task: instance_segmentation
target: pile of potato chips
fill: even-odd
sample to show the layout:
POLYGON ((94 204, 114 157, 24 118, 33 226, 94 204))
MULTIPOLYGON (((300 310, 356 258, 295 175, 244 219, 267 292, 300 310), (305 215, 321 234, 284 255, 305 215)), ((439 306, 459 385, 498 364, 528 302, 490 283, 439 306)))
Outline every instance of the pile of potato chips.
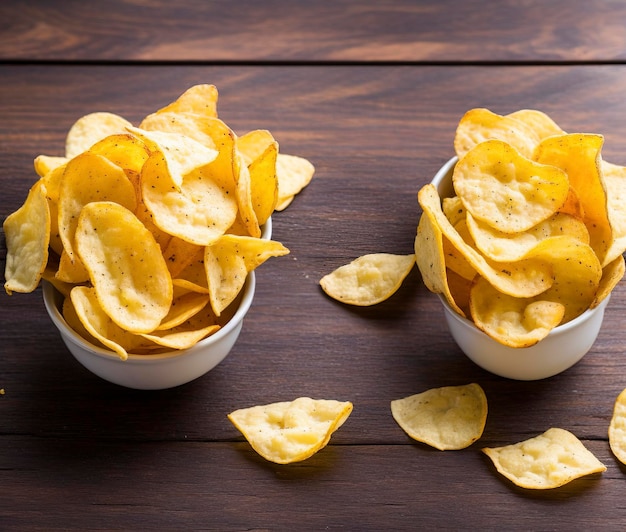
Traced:
POLYGON ((547 114, 534 110, 522 110, 504 116, 479 108, 468 111, 461 119, 456 131, 454 146, 458 159, 452 175, 453 196, 441 198, 434 184, 425 185, 417 194, 422 211, 415 241, 416 260, 425 284, 431 291, 441 294, 458 314, 473 320, 477 327, 502 344, 513 347, 528 347, 540 341, 554 328, 597 306, 623 277, 625 269, 622 253, 626 250, 626 168, 604 161, 601 154, 603 136, 595 134, 565 133, 547 114))
POLYGON ((33 164, 40 179, 33 185, 24 204, 4 221, 7 249, 5 292, 33 292, 42 278, 52 283, 65 296, 62 312, 69 325, 93 344, 106 346, 125 360, 129 353, 149 353, 187 348, 219 329, 245 283, 248 273, 270 258, 289 253, 283 245, 262 236, 262 230, 275 210, 283 210, 310 181, 315 169, 307 159, 279 153, 278 144, 268 130, 256 130, 238 137, 217 115, 217 91, 214 85, 194 85, 169 105, 144 118, 137 128, 121 116, 104 112, 91 113, 80 118, 67 133, 65 156, 38 156, 33 164))

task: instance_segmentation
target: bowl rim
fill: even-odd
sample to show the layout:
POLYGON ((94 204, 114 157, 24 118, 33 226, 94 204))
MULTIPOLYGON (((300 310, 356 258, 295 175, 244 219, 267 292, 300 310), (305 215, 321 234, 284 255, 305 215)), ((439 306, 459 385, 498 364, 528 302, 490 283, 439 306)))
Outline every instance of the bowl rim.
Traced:
POLYGON ((231 333, 242 321, 251 306, 254 296, 256 285, 255 271, 250 271, 239 296, 237 309, 227 323, 213 334, 201 340, 191 347, 183 350, 174 350, 152 354, 137 354, 129 353, 127 360, 122 360, 119 355, 110 350, 93 344, 81 336, 67 323, 59 309, 62 295, 49 281, 42 280, 42 286, 44 305, 56 327, 64 334, 68 335, 73 342, 82 348, 99 357, 125 363, 131 363, 146 364, 154 361, 184 357, 218 342, 231 333))

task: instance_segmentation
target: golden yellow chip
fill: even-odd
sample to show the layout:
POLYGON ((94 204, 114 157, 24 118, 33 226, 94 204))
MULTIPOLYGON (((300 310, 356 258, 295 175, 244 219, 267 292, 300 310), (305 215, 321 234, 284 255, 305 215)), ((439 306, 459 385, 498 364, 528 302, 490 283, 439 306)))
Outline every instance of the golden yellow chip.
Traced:
POLYGON ((86 152, 77 156, 67 163, 61 183, 59 194, 58 213, 60 237, 65 251, 71 261, 75 261, 74 250, 74 237, 79 216, 83 207, 91 202, 100 201, 112 201, 134 211, 137 205, 134 187, 122 168, 113 163, 103 156, 86 152))
POLYGON ((495 261, 513 262, 521 259, 525 256, 541 241, 550 237, 567 235, 577 239, 584 243, 589 244, 589 233, 585 224, 579 218, 560 212, 524 231, 513 233, 506 233, 496 230, 488 224, 476 219, 468 212, 465 217, 469 231, 478 249, 488 258, 495 261))
POLYGON ((546 337, 550 331, 560 324, 565 312, 565 306, 557 301, 543 300, 540 295, 535 298, 518 298, 502 294, 482 278, 479 278, 471 288, 469 302, 472 319, 478 328, 502 344, 510 347, 519 348, 530 347, 546 337))
POLYGON ((153 216, 154 223, 163 231, 197 245, 209 245, 221 236, 235 221, 237 213, 237 204, 233 194, 223 186, 210 170, 209 164, 185 175, 183 182, 178 188, 169 171, 165 157, 158 151, 152 154, 142 168, 142 186, 143 200, 153 216))
POLYGON ((342 426, 354 408, 351 402, 302 397, 289 402, 280 402, 240 409, 229 414, 228 418, 243 435, 255 451, 266 460, 280 464, 286 464, 301 461, 310 457, 327 445, 333 433, 342 426))
POLYGON ((387 253, 374 253, 361 256, 351 262, 340 267, 320 279, 319 283, 325 293, 334 299, 343 303, 358 306, 371 306, 382 302, 388 299, 396 292, 415 265, 415 254, 399 255, 387 253))
POLYGON ((604 472, 606 468, 582 443, 575 435, 566 430, 558 428, 551 428, 540 435, 518 443, 502 447, 490 448, 484 448, 483 452, 492 460, 498 472, 518 486, 528 489, 550 489, 559 487, 566 484, 575 479, 591 474, 604 472))
POLYGON ((619 461, 626 465, 626 388, 617 397, 614 404, 613 414, 609 426, 608 433, 610 448, 619 461))
POLYGON ((440 450, 459 450, 467 447, 480 438, 485 427, 488 410, 487 398, 481 386, 475 383, 466 385, 435 388, 391 402, 391 411, 394 418, 401 428, 413 439, 427 444, 440 450))
POLYGON ((88 271, 100 305, 116 324, 129 331, 136 333, 152 332, 169 312, 173 294, 172 281, 160 249, 152 235, 129 210, 114 202, 92 202, 82 208, 76 232, 76 248, 79 256, 88 271))
POLYGON ((535 148, 539 142, 540 138, 531 125, 509 116, 502 116, 484 108, 477 108, 469 111, 462 117, 457 127, 454 140, 454 148, 459 160, 470 150, 482 142, 495 139, 503 141, 512 146, 524 157, 531 157, 535 148))
MULTIPOLYGON (((553 284, 551 266, 544 261, 533 257, 511 263, 502 262, 498 263, 488 260, 467 243, 449 222, 442 210, 439 196, 434 185, 428 184, 421 188, 418 194, 418 200, 424 212, 420 219, 420 223, 425 219, 430 220, 430 224, 436 226, 441 233, 457 248, 476 270, 500 291, 518 297, 532 297, 548 289, 553 284)), ((428 247, 429 243, 420 238, 416 245, 416 258, 422 274, 431 268, 430 262, 432 255, 426 253, 422 255, 421 244, 425 243, 428 247)), ((441 274, 441 267, 437 273, 441 274)))
POLYGON ((34 168, 37 174, 42 177, 61 166, 67 163, 69 159, 65 157, 51 156, 44 155, 40 155, 35 158, 34 163, 34 168))
POLYGON ((282 153, 278 153, 277 160, 276 170, 278 182, 278 194, 276 210, 282 211, 290 204, 294 197, 298 194, 310 183, 315 172, 315 167, 310 161, 304 158, 292 155, 282 153))
POLYGON ((250 197, 258 225, 263 225, 271 215, 275 208, 278 196, 278 181, 276 172, 278 149, 278 144, 268 130, 255 130, 237 139, 237 149, 242 155, 244 164, 248 166, 250 181, 250 197))
POLYGON ((288 254, 289 250, 280 243, 275 241, 245 236, 227 234, 218 239, 215 243, 205 248, 204 261, 205 272, 213 311, 219 316, 226 307, 232 303, 243 287, 248 273, 270 258, 288 254))
POLYGON ((566 172, 570 185, 574 190, 581 203, 584 214, 584 220, 590 234, 591 243, 603 266, 612 259, 607 256, 610 247, 613 241, 612 228, 609 219, 607 195, 602 177, 601 150, 604 140, 603 135, 585 134, 568 134, 560 136, 553 136, 545 139, 538 145, 533 158, 540 163, 555 166, 566 172))
POLYGON ((159 109, 156 113, 163 113, 167 112, 178 113, 190 113, 209 118, 217 117, 217 112, 218 90, 213 84, 198 84, 189 88, 174 101, 163 108, 159 109))
POLYGON ((127 128, 133 126, 130 122, 124 118, 113 113, 105 112, 94 112, 86 115, 78 119, 71 127, 67 134, 66 141, 65 157, 69 159, 73 158, 87 150, 97 142, 108 136, 113 134, 124 133, 127 128))
POLYGON ((38 286, 48 261, 51 222, 45 187, 41 178, 32 186, 24 203, 21 207, 6 218, 3 223, 7 249, 5 271, 5 282, 4 286, 6 293, 10 295, 14 292, 30 293, 38 286))
POLYGON ((530 109, 522 109, 506 115, 508 117, 523 122, 537 135, 540 141, 550 136, 566 134, 557 123, 549 116, 541 111, 530 109))
POLYGON ((601 163, 602 179, 606 192, 607 198, 607 213, 612 232, 612 242, 604 259, 604 266, 611 262, 617 257, 626 251, 626 210, 623 205, 626 205, 626 167, 602 161, 601 163))
POLYGON ((136 175, 140 174, 142 168, 150 153, 144 141, 138 137, 129 133, 122 133, 108 136, 91 146, 87 152, 99 155, 104 157, 127 172, 131 172, 136 175))
POLYGON ((592 303, 590 304, 590 308, 595 308, 605 299, 610 295, 612 291, 621 279, 623 278, 626 271, 626 265, 623 255, 620 255, 602 269, 602 276, 600 280, 599 285, 592 303))
POLYGON ((181 325, 204 309, 209 303, 209 295, 195 292, 186 292, 174 297, 171 306, 170 311, 155 330, 158 331, 165 331, 181 325))
POLYGON ((569 187, 568 175, 561 169, 545 164, 538 164, 522 156, 510 145, 502 141, 490 140, 481 143, 469 151, 456 165, 453 174, 453 185, 468 212, 475 218, 502 232, 511 233, 527 230, 555 214, 565 202, 568 195, 569 187))
MULTIPOLYGON (((64 316, 69 325, 74 321, 73 315, 75 314, 84 329, 94 338, 104 346, 114 352, 123 360, 128 359, 128 351, 135 347, 136 335, 127 331, 114 322, 101 306, 93 288, 85 286, 75 286, 70 293, 69 303, 64 303, 64 316)), ((78 332, 82 332, 80 328, 74 328, 78 332)))
POLYGON ((447 241, 437 223, 437 218, 431 210, 425 210, 419 221, 416 236, 414 243, 416 262, 424 283, 428 289, 434 293, 443 295, 448 303, 460 316, 467 317, 465 312, 457 303, 449 287, 446 262, 447 256, 446 252, 447 241))

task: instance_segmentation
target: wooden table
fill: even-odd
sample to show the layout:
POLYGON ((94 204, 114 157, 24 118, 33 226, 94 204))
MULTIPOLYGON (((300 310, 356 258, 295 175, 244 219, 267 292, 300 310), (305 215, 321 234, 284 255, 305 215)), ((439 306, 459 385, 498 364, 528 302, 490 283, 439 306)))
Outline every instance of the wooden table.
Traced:
POLYGON ((324 296, 317 282, 324 274, 360 255, 373 252, 411 253, 419 214, 416 193, 451 156, 455 126, 466 109, 484 106, 502 114, 526 107, 546 111, 566 130, 604 133, 604 157, 626 165, 626 5, 620 2, 517 1, 261 2, 146 1, 76 2, 37 1, 0 3, 0 217, 18 209, 35 177, 31 163, 37 154, 62 155, 66 131, 79 116, 97 110, 115 112, 135 122, 197 83, 214 83, 220 91, 219 114, 238 134, 261 127, 271 130, 284 152, 308 157, 316 166, 315 179, 288 209, 274 216, 274 238, 292 250, 289 256, 270 260, 258 270, 256 298, 236 347, 217 368, 194 382, 174 389, 149 392, 118 387, 94 376, 73 360, 47 316, 40 292, 0 298, 0 530, 110 529, 311 530, 458 529, 623 529, 626 519, 626 470, 609 451, 607 429, 615 397, 626 385, 625 284, 615 288, 598 341, 582 362, 556 377, 534 382, 511 381, 485 372, 466 358, 449 335, 438 299, 425 289, 416 268, 391 300, 370 308, 346 307, 324 296), (354 411, 326 448, 305 462, 280 467, 259 458, 225 416, 236 408, 306 396, 353 401, 354 411), (389 401, 434 387, 479 382, 489 398, 489 415, 482 439, 464 451, 440 452, 410 440, 391 418, 389 401), (607 471, 546 492, 519 489, 497 474, 480 447, 509 444, 538 434, 553 425, 573 431, 607 467, 607 471))

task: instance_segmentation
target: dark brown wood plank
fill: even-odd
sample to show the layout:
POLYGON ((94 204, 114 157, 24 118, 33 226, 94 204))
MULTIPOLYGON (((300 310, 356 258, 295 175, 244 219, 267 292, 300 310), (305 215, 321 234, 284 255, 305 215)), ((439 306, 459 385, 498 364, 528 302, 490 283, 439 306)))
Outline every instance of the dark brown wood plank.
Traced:
POLYGON ((96 528, 202 528, 228 530, 247 528, 290 529, 350 528, 369 529, 446 526, 453 528, 523 527, 531 529, 592 524, 614 529, 623 521, 624 471, 608 449, 607 428, 614 398, 626 386, 623 319, 626 291, 622 283, 612 297, 599 341, 581 363, 557 377, 537 382, 516 382, 489 375, 465 358, 448 335, 438 300, 424 288, 416 270, 390 302, 368 309, 347 308, 324 297, 317 283, 323 274, 361 254, 377 251, 410 253, 418 215, 416 192, 452 154, 452 138, 457 121, 468 108, 485 105, 502 114, 525 107, 544 109, 567 130, 604 133, 606 159, 626 164, 623 150, 626 79, 618 66, 554 67, 226 67, 4 66, 0 71, 0 217, 20 206, 33 179, 32 160, 38 153, 62 154, 65 133, 76 118, 95 109, 116 112, 134 121, 171 100, 193 83, 212 82, 220 89, 219 115, 239 133, 262 127, 272 130, 284 152, 308 156, 317 166, 315 179, 287 210, 274 216, 274 237, 291 249, 291 255, 266 262, 259 271, 257 297, 235 350, 217 369, 187 386, 161 392, 138 392, 111 385, 91 375, 72 359, 45 314, 40 294, 0 296, 0 427, 0 522, 13 529, 96 528), (321 454, 293 467, 275 467, 256 456, 225 417, 234 408, 304 395, 353 400, 355 411, 321 454), (478 381, 489 395, 490 413, 482 440, 467 450, 444 454, 410 442, 391 417, 388 401, 432 387, 478 381), (478 449, 483 445, 503 445, 533 436, 551 426, 559 426, 575 432, 607 466, 608 472, 547 493, 519 491, 498 477, 478 449))
POLYGON ((0 4, 0 59, 56 60, 279 61, 620 61, 626 60, 626 4, 617 0, 597 2, 528 0, 524 2, 513 0, 453 0, 366 2, 347 0, 314 2, 254 1, 155 0, 98 2, 33 0, 28 2, 7 1, 0 4))
MULTIPOLYGON (((109 442, 75 441, 6 437, 0 449, 0 478, 5 488, 0 503, 3 528, 8 530, 109 529, 144 530, 164 529, 209 530, 337 530, 492 529, 568 529, 584 527, 618 530, 624 521, 623 509, 612 504, 624 492, 622 471, 616 470, 580 479, 558 489, 540 492, 520 489, 495 475, 487 458, 478 449, 445 453, 416 446, 329 446, 308 461, 288 467, 265 463, 243 444, 168 443, 158 442, 129 446, 109 442)), ((588 447, 601 458, 608 458, 604 445, 592 441, 588 447)))

